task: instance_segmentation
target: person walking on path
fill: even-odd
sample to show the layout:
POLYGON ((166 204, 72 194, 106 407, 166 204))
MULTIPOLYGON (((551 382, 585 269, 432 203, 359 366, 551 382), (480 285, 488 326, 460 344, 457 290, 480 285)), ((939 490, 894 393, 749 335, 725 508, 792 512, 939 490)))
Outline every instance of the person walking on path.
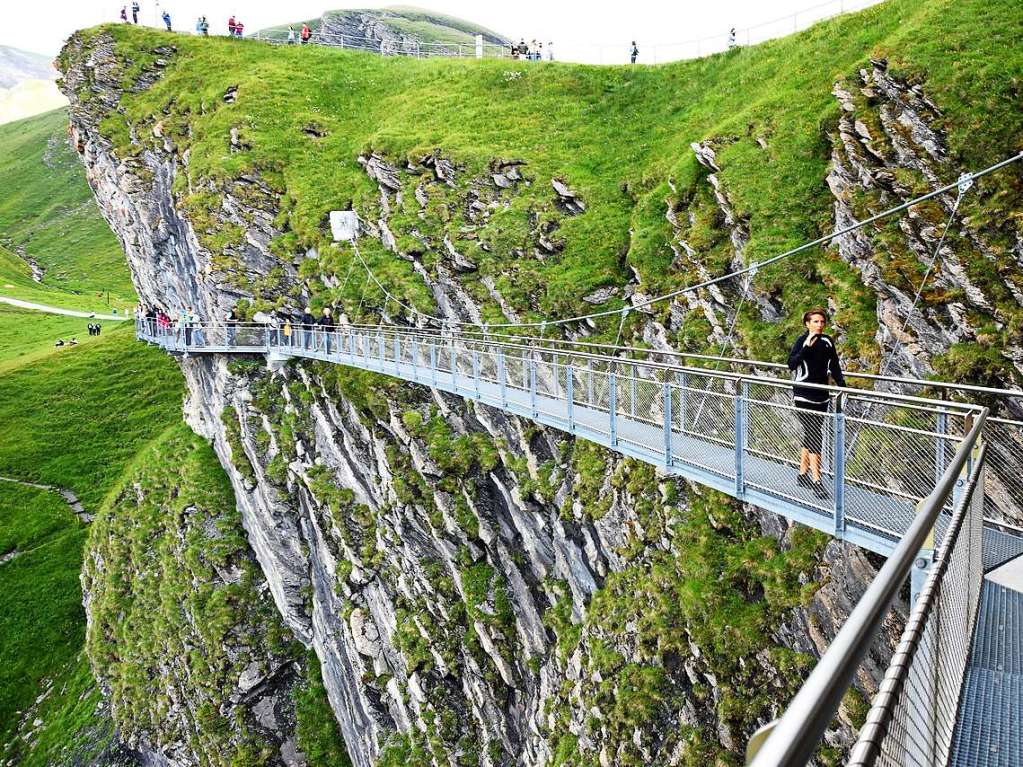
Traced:
POLYGON ((132 16, 134 24, 138 24, 138 15, 140 11, 140 6, 138 1, 134 0, 132 4, 132 16))
POLYGON ((789 354, 788 366, 794 375, 793 397, 797 415, 803 431, 802 445, 797 483, 800 487, 812 489, 818 498, 825 499, 830 496, 821 481, 821 456, 823 449, 824 429, 830 398, 828 390, 798 385, 803 383, 827 385, 830 377, 839 387, 846 385, 833 339, 824 333, 827 321, 826 311, 821 308, 814 308, 802 315, 806 331, 796 341, 789 354))
POLYGON ((302 339, 302 347, 309 350, 313 328, 316 323, 316 318, 312 315, 310 306, 306 306, 301 317, 302 339))
POLYGON ((329 355, 331 351, 331 333, 334 324, 330 308, 324 307, 321 318, 317 322, 323 335, 325 351, 329 355))
POLYGON ((301 39, 301 43, 304 45, 310 42, 312 32, 308 25, 304 23, 300 35, 301 39))
POLYGON ((639 51, 637 46, 636 41, 632 41, 632 46, 630 54, 630 63, 635 64, 639 55, 639 51))

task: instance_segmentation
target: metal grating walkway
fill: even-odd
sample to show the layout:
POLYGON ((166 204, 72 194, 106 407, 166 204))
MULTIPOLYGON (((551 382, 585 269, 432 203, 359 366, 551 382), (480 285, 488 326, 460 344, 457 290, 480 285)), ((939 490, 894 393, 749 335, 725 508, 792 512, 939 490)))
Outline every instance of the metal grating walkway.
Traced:
POLYGON ((979 616, 968 669, 964 683, 951 761, 951 767, 1020 767, 1023 763, 1023 639, 1023 593, 992 582, 984 580, 979 616))

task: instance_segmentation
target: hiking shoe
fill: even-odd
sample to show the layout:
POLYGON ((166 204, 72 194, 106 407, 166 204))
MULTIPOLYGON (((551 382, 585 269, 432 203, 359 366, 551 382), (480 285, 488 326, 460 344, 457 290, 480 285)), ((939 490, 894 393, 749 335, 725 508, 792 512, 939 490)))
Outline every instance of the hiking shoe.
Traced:
POLYGON ((821 482, 813 483, 811 482, 815 496, 819 499, 825 500, 830 498, 830 494, 827 487, 821 482))
POLYGON ((811 488, 813 484, 808 474, 797 474, 797 486, 805 488, 811 488))

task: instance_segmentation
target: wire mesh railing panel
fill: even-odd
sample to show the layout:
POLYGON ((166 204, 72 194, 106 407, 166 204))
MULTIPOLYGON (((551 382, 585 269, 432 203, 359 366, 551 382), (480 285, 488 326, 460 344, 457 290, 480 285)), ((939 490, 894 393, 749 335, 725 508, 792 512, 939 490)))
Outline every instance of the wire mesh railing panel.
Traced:
POLYGON ((992 519, 1019 527, 1023 527, 1023 446, 1023 423, 989 418, 985 427, 985 435, 988 441, 986 487, 986 515, 992 519))
POLYGON ((848 762, 856 767, 930 767, 948 764, 959 713, 960 700, 978 609, 983 573, 981 550, 982 543, 985 470, 982 457, 961 497, 926 582, 912 610, 904 632, 848 762))
POLYGON ((687 376, 687 386, 683 389, 686 393, 684 410, 682 415, 683 431, 688 434, 724 445, 734 445, 735 422, 734 417, 734 388, 727 379, 691 373, 687 376))
POLYGON ((845 465, 846 481, 865 488, 886 492, 913 502, 923 499, 931 490, 958 447, 966 430, 960 415, 872 400, 868 403, 852 398, 846 408, 846 429, 848 437, 845 465))

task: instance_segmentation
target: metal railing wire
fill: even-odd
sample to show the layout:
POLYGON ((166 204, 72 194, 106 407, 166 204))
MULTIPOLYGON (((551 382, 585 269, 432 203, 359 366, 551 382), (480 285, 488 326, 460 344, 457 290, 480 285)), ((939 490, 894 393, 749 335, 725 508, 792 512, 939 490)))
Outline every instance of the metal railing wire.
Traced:
POLYGON ((864 656, 876 639, 884 619, 922 549, 932 548, 937 522, 957 487, 966 491, 957 498, 956 511, 938 553, 939 559, 928 579, 870 715, 855 753, 869 759, 872 750, 893 754, 894 762, 863 761, 859 764, 945 764, 937 761, 906 761, 906 753, 896 754, 901 744, 938 753, 947 750, 958 707, 958 700, 979 592, 979 532, 982 526, 982 495, 974 491, 982 480, 984 451, 974 455, 988 415, 986 408, 977 418, 932 493, 921 503, 918 514, 750 764, 755 767, 801 767, 808 763, 834 717, 864 656), (965 594, 957 594, 967 580, 970 584, 965 594), (949 625, 949 621, 965 619, 965 623, 949 625))

